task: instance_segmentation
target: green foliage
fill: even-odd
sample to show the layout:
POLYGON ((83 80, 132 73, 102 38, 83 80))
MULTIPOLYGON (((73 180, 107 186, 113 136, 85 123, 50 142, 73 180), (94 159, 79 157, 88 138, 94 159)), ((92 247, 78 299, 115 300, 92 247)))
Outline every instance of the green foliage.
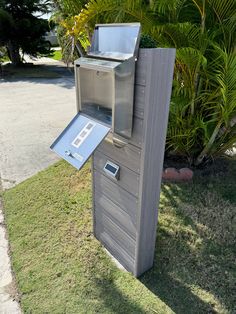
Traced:
POLYGON ((0 47, 0 63, 5 61, 9 61, 9 58, 7 54, 7 49, 4 47, 0 47))
POLYGON ((43 0, 33 0, 35 1, 27 0, 2 0, 0 3, 0 45, 7 47, 10 58, 13 63, 17 64, 22 61, 19 52, 20 48, 23 53, 27 53, 34 56, 38 54, 45 54, 49 52, 44 39, 43 36, 49 29, 49 25, 47 21, 34 15, 37 14, 46 12, 49 5, 49 1, 43 0))
POLYGON ((136 1, 114 0, 91 0, 86 2, 75 0, 61 0, 68 7, 77 5, 77 9, 82 8, 78 14, 66 12, 60 23, 65 30, 64 34, 69 40, 80 41, 84 49, 88 46, 92 31, 95 23, 124 22, 141 22, 143 33, 154 39, 153 43, 147 42, 147 38, 141 41, 141 46, 175 47, 177 49, 172 99, 167 137, 167 151, 187 158, 191 164, 198 165, 210 159, 223 154, 236 142, 236 41, 236 0, 170 0, 136 1))
POLYGON ((51 56, 52 59, 60 61, 62 60, 62 57, 61 50, 56 50, 52 53, 54 54, 51 56))
POLYGON ((13 27, 14 23, 11 15, 6 11, 1 8, 1 2, 0 5, 0 45, 2 45, 8 40, 8 36, 9 30, 10 29, 13 27))
POLYGON ((140 46, 138 47, 143 48, 155 48, 157 47, 157 43, 151 36, 146 34, 142 34, 140 40, 140 46))

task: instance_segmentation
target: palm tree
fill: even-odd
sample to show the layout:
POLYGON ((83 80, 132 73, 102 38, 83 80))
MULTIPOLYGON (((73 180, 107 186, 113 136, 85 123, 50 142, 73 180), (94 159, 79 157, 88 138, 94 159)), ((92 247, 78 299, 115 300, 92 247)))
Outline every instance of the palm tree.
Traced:
POLYGON ((92 0, 88 1, 66 0, 60 0, 67 9, 61 23, 66 31, 67 37, 79 40, 85 50, 89 43, 94 24, 98 22, 122 22, 137 21, 141 22, 143 33, 148 34, 156 41, 157 46, 177 48, 173 92, 167 138, 167 151, 186 157, 191 164, 199 165, 213 157, 224 154, 226 150, 231 148, 236 141, 236 35, 236 0, 155 0, 151 1, 137 0, 92 0))

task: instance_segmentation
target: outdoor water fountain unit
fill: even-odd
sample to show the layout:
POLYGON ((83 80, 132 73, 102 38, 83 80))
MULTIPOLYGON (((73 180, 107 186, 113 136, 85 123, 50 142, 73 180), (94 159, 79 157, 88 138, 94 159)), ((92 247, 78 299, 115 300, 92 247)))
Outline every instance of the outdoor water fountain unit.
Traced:
POLYGON ((128 24, 106 24, 96 25, 90 50, 85 57, 79 58, 75 63, 76 93, 78 113, 51 146, 51 149, 79 170, 92 155, 93 215, 93 230, 95 236, 121 265, 137 277, 152 267, 154 257, 159 199, 169 107, 172 85, 175 54, 175 49, 139 49, 140 29, 140 23, 128 24))

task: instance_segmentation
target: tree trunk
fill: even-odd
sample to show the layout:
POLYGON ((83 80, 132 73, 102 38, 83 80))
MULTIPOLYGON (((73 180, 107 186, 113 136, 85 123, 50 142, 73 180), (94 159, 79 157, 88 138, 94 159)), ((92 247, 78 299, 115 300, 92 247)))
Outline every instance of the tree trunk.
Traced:
POLYGON ((22 63, 19 51, 19 46, 15 42, 9 41, 7 46, 9 53, 10 59, 13 65, 18 65, 22 63))

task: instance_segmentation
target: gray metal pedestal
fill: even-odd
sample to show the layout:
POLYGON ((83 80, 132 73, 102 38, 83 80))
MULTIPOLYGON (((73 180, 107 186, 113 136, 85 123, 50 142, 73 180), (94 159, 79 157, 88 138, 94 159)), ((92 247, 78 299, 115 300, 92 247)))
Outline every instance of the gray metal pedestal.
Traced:
POLYGON ((170 100, 172 86, 175 55, 175 49, 140 49, 136 70, 134 116, 132 137, 127 145, 121 148, 113 146, 110 135, 99 145, 93 156, 92 166, 93 170, 93 210, 94 232, 95 236, 106 248, 125 268, 136 276, 140 276, 144 272, 152 267, 154 257, 158 211, 158 207, 162 174, 164 152, 170 100), (108 160, 121 167, 119 180, 115 180, 106 174, 103 168, 108 160))

